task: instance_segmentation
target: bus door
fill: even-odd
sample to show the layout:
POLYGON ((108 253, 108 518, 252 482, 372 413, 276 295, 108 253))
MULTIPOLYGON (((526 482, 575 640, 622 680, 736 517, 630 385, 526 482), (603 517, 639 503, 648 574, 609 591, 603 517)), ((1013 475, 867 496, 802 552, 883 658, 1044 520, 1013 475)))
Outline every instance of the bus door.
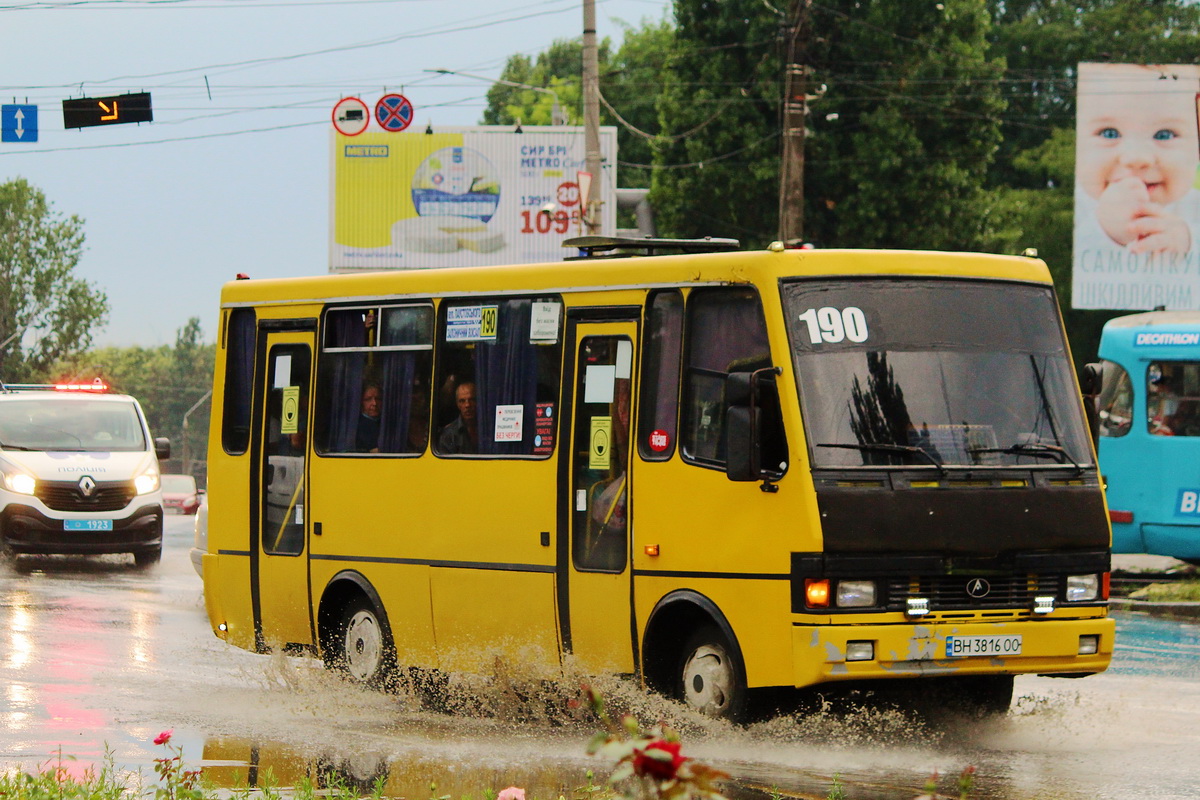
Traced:
POLYGON ((559 579, 567 584, 559 589, 563 643, 585 670, 630 673, 634 671, 635 658, 630 551, 632 497, 630 491, 630 432, 637 323, 632 321, 613 322, 579 322, 574 325, 574 371, 570 426, 570 446, 561 449, 563 459, 570 459, 564 503, 569 507, 569 547, 559 549, 559 579))
POLYGON ((261 385, 258 399, 256 456, 258 468, 252 474, 254 503, 251 585, 257 647, 261 651, 297 644, 310 646, 313 642, 307 546, 308 530, 306 464, 309 457, 309 403, 315 323, 310 330, 273 331, 260 329, 260 357, 265 357, 265 382, 261 385))

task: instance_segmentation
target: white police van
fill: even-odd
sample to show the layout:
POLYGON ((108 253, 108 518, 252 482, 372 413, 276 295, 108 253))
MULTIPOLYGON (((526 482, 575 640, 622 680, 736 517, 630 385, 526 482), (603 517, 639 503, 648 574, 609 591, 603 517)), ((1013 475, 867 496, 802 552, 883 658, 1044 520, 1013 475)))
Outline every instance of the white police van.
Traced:
POLYGON ((0 384, 0 550, 17 554, 97 554, 132 553, 139 567, 159 562, 162 548, 163 511, 158 460, 169 457, 170 447, 168 439, 152 439, 141 408, 132 396, 108 393, 108 387, 100 381, 86 384, 0 384))

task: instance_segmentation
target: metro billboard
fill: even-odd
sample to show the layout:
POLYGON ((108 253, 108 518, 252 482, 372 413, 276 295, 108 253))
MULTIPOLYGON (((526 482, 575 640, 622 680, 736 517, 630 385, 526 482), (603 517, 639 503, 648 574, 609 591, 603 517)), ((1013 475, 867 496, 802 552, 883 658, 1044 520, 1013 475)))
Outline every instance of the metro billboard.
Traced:
MULTIPOLYGON (((527 127, 519 134, 506 125, 443 130, 436 133, 370 131, 354 136, 332 133, 332 218, 330 271, 494 265, 563 260, 562 240, 583 234, 578 174, 585 169, 584 129, 580 127, 527 127)), ((599 179, 600 231, 613 232, 616 213, 616 128, 604 127, 600 133, 602 159, 605 166, 599 179)))

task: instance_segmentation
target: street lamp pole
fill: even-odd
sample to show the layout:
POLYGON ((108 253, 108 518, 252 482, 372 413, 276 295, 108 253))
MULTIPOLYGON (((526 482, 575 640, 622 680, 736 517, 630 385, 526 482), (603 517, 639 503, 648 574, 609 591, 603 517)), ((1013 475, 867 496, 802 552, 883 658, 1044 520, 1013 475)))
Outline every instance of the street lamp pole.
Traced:
POLYGON ((599 79, 595 0, 583 0, 583 27, 582 70, 585 140, 585 159, 586 171, 592 176, 585 202, 584 222, 587 234, 595 233, 599 226, 599 191, 601 164, 599 129, 599 79))
POLYGON ((557 93, 551 89, 498 78, 493 78, 447 69, 427 69, 423 71, 440 74, 459 76, 517 88, 526 89, 550 95, 553 99, 551 115, 553 125, 566 125, 567 119, 562 110, 557 93))

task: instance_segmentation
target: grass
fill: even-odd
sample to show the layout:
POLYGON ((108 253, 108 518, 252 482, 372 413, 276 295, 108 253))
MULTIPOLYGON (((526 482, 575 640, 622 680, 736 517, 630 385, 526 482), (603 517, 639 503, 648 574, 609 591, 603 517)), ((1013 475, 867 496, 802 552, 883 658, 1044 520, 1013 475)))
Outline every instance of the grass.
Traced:
POLYGON ((1200 580, 1192 581, 1179 581, 1164 583, 1153 583, 1130 593, 1129 598, 1157 602, 1187 602, 1200 601, 1200 580))

